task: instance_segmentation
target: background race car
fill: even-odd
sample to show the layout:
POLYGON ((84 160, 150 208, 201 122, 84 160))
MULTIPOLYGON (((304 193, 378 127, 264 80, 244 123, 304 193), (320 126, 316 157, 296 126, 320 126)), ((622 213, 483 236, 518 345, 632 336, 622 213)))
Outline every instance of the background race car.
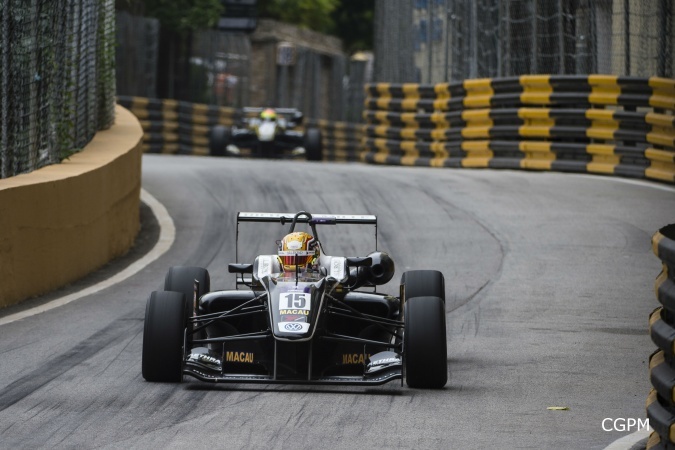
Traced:
POLYGON ((209 139, 209 148, 211 156, 244 155, 266 158, 289 158, 304 157, 311 161, 320 161, 322 157, 322 140, 321 131, 313 126, 302 130, 303 114, 295 108, 254 108, 248 107, 241 110, 237 123, 232 128, 221 125, 216 125, 210 130, 209 139))

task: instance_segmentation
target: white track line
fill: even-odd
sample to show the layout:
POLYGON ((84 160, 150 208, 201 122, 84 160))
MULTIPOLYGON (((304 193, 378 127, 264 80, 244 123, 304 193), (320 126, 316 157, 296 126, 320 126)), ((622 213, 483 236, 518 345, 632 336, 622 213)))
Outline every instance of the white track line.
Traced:
POLYGON ((161 203, 145 190, 141 189, 141 200, 150 207, 158 222, 160 229, 160 235, 158 241, 149 253, 133 263, 120 272, 109 278, 85 289, 53 300, 45 304, 23 311, 0 318, 0 325, 11 323, 64 305, 107 288, 132 276, 157 259, 171 247, 175 239, 175 227, 173 221, 165 207, 161 203))
POLYGON ((648 438, 651 433, 651 429, 644 428, 631 434, 618 439, 605 448, 604 450, 629 450, 640 441, 646 438, 648 438))
POLYGON ((585 178, 590 178, 598 180, 603 180, 619 182, 626 184, 630 184, 660 190, 671 192, 675 192, 675 187, 661 184, 655 181, 643 180, 626 178, 605 176, 600 175, 582 174, 567 174, 564 176, 571 176, 585 178))

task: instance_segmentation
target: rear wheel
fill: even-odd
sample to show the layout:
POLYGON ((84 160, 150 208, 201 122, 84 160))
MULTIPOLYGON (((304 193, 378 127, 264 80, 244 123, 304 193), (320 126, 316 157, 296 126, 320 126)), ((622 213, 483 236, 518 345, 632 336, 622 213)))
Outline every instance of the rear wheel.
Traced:
POLYGON ((306 130, 304 140, 304 144, 306 155, 307 161, 320 161, 323 159, 322 150, 322 138, 321 131, 317 128, 310 128, 306 130))
POLYGON ((226 147, 231 144, 232 136, 232 130, 228 127, 217 125, 212 127, 209 133, 209 151, 211 156, 227 156, 226 147))
POLYGON ((412 388, 443 388, 447 382, 447 351, 444 302, 438 297, 415 297, 410 299, 405 303, 404 334, 404 360, 407 385, 412 388))
MULTIPOLYGON (((169 291, 180 292, 184 294, 186 301, 186 317, 190 317, 193 315, 194 295, 194 290, 195 280, 200 285, 197 294, 197 300, 203 295, 210 292, 210 276, 208 271, 204 268, 192 266, 175 266, 170 268, 165 277, 164 290, 169 291)), ((201 331, 196 336, 189 332, 187 335, 188 344, 193 338, 198 339, 206 338, 205 332, 201 331)), ((193 330, 190 323, 189 331, 193 330)))
POLYGON ((429 297, 427 296, 439 297, 445 304, 445 291, 444 278, 442 273, 436 270, 415 270, 406 272, 402 275, 401 282, 401 299, 403 302, 415 297, 429 297))
POLYGON ((210 276, 208 271, 204 268, 192 266, 175 266, 170 268, 165 277, 164 290, 169 291, 182 292, 190 303, 193 299, 195 279, 199 284, 199 289, 197 295, 198 298, 204 294, 210 292, 210 276))
POLYGON ((142 375, 147 381, 162 382, 182 382, 183 346, 186 318, 186 301, 184 295, 178 292, 156 291, 151 293, 146 306, 143 340, 142 359, 142 375))

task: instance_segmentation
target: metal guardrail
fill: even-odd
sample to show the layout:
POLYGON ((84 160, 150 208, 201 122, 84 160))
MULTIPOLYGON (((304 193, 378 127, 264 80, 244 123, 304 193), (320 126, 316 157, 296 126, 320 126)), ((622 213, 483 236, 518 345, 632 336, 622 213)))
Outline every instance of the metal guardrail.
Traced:
POLYGON ((366 85, 364 144, 363 160, 370 163, 443 167, 472 167, 543 170, 609 174, 637 178, 646 178, 675 183, 675 80, 655 77, 641 78, 604 75, 525 75, 520 77, 468 80, 458 83, 443 83, 434 85, 377 83, 366 85))
POLYGON ((650 378, 653 388, 648 397, 646 408, 650 426, 654 430, 647 446, 648 449, 675 449, 675 224, 671 224, 659 230, 652 238, 653 251, 662 261, 662 271, 655 281, 655 290, 656 296, 661 305, 650 316, 650 336, 659 349, 651 355, 649 360, 650 378))
MULTIPOLYGON (((233 108, 185 102, 167 99, 150 99, 142 97, 118 96, 118 103, 127 108, 139 119, 144 130, 143 151, 149 153, 189 154, 196 155, 209 155, 209 129, 218 124, 229 126, 234 124, 237 110, 233 108)), ((322 130, 324 161, 354 161, 359 160, 362 131, 362 125, 323 120, 307 119, 304 126, 316 126, 322 130)))

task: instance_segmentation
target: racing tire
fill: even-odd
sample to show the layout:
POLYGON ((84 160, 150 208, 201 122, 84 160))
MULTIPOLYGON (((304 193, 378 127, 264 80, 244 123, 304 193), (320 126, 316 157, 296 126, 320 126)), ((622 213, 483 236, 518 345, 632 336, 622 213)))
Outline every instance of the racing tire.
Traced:
MULTIPOLYGON (((165 276, 164 291, 171 291, 183 293, 186 300, 186 317, 191 317, 193 312, 194 283, 196 279, 199 283, 199 289, 197 295, 197 299, 210 291, 210 276, 208 271, 204 268, 192 266, 172 266, 165 276)), ((191 342, 193 338, 202 339, 206 337, 204 332, 202 331, 196 336, 191 333, 187 333, 187 339, 191 342)))
POLYGON ((306 155, 307 161, 321 161, 323 158, 323 154, 322 135, 320 129, 316 128, 307 128, 304 138, 304 144, 306 155))
POLYGON ((404 303, 408 300, 415 297, 439 297, 445 304, 445 289, 444 276, 440 271, 434 270, 415 270, 404 272, 401 278, 401 299, 404 303))
POLYGON ((415 297, 410 299, 405 303, 404 332, 404 358, 406 383, 410 388, 431 389, 439 389, 444 387, 447 382, 447 354, 446 331, 444 302, 438 297, 415 297))
POLYGON ((232 129, 221 125, 216 125, 210 129, 209 136, 209 152, 211 156, 227 156, 226 147, 231 144, 232 138, 232 129))
POLYGON ((162 291, 153 291, 147 301, 144 326, 142 356, 142 375, 145 380, 153 382, 173 382, 182 382, 183 350, 184 336, 186 320, 186 300, 184 294, 178 292, 162 291))
POLYGON ((210 276, 208 271, 204 268, 192 266, 174 266, 170 268, 165 277, 164 288, 165 291, 171 291, 180 292, 184 294, 190 304, 193 298, 195 279, 199 282, 198 298, 206 293, 210 292, 210 276))

